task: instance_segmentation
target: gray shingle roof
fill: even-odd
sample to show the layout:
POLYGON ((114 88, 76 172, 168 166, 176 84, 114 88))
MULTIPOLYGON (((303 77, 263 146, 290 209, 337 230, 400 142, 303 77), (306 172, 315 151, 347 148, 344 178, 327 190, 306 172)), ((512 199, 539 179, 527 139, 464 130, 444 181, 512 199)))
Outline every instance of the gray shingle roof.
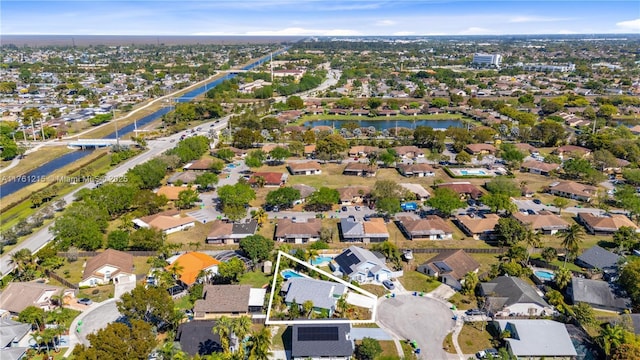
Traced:
POLYGON ((536 292, 534 288, 520 279, 515 277, 501 276, 490 281, 480 284, 484 295, 491 299, 493 301, 490 301, 496 311, 495 307, 510 306, 519 303, 534 303, 547 308, 549 306, 540 295, 536 292))
POLYGON ((364 228, 362 222, 359 222, 352 218, 342 218, 340 222, 343 238, 356 237, 360 237, 364 236, 364 228))
MULTIPOLYGON (((0 318, 0 348, 5 347, 11 343, 15 339, 19 340, 23 338, 31 329, 31 325, 19 322, 6 318, 0 318)), ((1 358, 4 359, 4 357, 1 358)))
POLYGON ((352 355, 354 351, 354 342, 348 337, 352 326, 349 324, 330 324, 298 325, 293 325, 292 334, 292 357, 297 358, 337 357, 347 357, 352 355), (325 336, 317 336, 322 333, 325 336))
POLYGON ((564 324, 549 320, 498 320, 497 322, 501 331, 509 330, 511 334, 511 338, 506 339, 510 347, 513 354, 518 357, 530 357, 577 356, 577 353, 564 324))
POLYGON ((603 269, 611 268, 616 267, 620 256, 613 253, 597 245, 595 245, 580 255, 577 259, 579 261, 594 268, 603 269))
POLYGON ((339 266, 341 272, 348 276, 358 271, 359 267, 366 262, 379 266, 381 268, 386 268, 384 261, 375 256, 371 251, 355 246, 351 246, 334 259, 339 266))
POLYGON ((342 284, 334 282, 305 278, 290 278, 282 286, 283 290, 286 291, 285 302, 290 304, 295 300, 297 304, 302 304, 307 301, 313 302, 314 307, 325 309, 332 309, 335 305, 338 298, 346 292, 346 287, 342 284))
POLYGON ((574 304, 578 302, 583 302, 596 307, 600 306, 605 308, 622 310, 630 308, 631 302, 629 298, 620 297, 615 294, 609 283, 599 280, 595 280, 573 277, 571 284, 571 293, 574 304))

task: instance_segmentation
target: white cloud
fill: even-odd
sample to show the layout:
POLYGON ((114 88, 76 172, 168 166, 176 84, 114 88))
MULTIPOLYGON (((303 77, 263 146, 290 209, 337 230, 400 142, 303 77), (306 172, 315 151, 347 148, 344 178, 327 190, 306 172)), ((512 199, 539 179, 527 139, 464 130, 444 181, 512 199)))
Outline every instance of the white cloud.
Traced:
POLYGON ((395 32, 391 35, 396 36, 409 36, 414 35, 417 33, 413 31, 398 31, 400 32, 395 32))
POLYGON ((378 26, 390 26, 396 24, 396 22, 392 20, 380 20, 376 22, 377 27, 378 26))
POLYGON ((623 21, 616 23, 616 26, 625 30, 638 31, 640 31, 640 18, 632 20, 624 21, 623 21))
POLYGON ((470 27, 464 30, 463 30, 458 33, 460 35, 479 35, 492 34, 492 31, 488 29, 479 27, 470 27))
POLYGON ((277 30, 269 30, 249 31, 243 34, 238 35, 263 36, 308 36, 312 35, 321 36, 350 36, 361 35, 363 34, 355 30, 347 29, 309 29, 297 27, 288 28, 277 30))
POLYGON ((507 22, 512 23, 518 23, 541 22, 554 22, 572 20, 568 18, 555 18, 551 17, 533 16, 515 16, 508 19, 507 22))

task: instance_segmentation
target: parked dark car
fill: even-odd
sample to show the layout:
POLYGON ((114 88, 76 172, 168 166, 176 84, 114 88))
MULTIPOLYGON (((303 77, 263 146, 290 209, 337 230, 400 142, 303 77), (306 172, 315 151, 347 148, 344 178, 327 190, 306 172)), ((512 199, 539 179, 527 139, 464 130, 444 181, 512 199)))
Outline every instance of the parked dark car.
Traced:
POLYGON ((483 315, 486 314, 482 311, 478 309, 469 309, 465 311, 465 314, 469 316, 483 315))
POLYGON ((542 204, 541 200, 539 199, 534 199, 533 201, 534 203, 539 205, 542 204))
POLYGON ((78 305, 79 304, 86 305, 90 305, 94 302, 91 299, 87 298, 81 298, 77 300, 78 305))
POLYGON ((391 290, 395 289, 395 287, 394 283, 389 280, 385 280, 384 279, 383 284, 387 289, 391 290))

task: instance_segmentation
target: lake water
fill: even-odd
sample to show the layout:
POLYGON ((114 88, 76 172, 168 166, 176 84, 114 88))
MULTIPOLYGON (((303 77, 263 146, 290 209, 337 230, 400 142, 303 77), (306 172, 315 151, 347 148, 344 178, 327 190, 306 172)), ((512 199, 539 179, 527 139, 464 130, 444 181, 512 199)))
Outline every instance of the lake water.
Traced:
POLYGON ((338 129, 346 122, 356 122, 361 127, 374 127, 379 130, 383 130, 398 127, 414 129, 416 127, 421 126, 425 126, 437 129, 446 129, 450 127, 465 127, 464 123, 460 120, 455 119, 447 120, 417 120, 413 121, 407 120, 345 120, 339 119, 341 120, 318 120, 306 122, 302 125, 306 127, 327 126, 334 127, 338 129))
MULTIPOLYGON (((0 199, 13 193, 35 182, 46 180, 46 176, 63 167, 91 154, 93 150, 78 150, 57 158, 17 178, 0 185, 0 199)), ((135 127, 141 127, 156 120, 171 111, 171 107, 165 107, 140 119, 135 124, 131 124, 118 129, 118 136, 121 137, 134 131, 135 127)), ((237 75, 229 74, 223 78, 215 80, 188 92, 176 99, 176 102, 187 102, 204 93, 219 84, 226 79, 231 79, 237 75)), ((249 70, 269 60, 272 56, 266 56, 242 68, 244 70, 249 70)), ((115 131, 103 138, 107 139, 115 139, 116 135, 115 131)), ((284 50, 273 53, 273 56, 281 54, 284 50)), ((29 161, 27 156, 23 161, 29 161)))

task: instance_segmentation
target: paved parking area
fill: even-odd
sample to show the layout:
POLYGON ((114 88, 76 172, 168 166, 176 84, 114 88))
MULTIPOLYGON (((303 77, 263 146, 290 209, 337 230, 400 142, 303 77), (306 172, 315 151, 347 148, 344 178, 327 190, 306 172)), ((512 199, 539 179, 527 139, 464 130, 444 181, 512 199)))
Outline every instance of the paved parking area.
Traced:
POLYGON ((554 206, 548 206, 544 203, 540 204, 536 204, 533 200, 527 200, 529 199, 524 200, 512 199, 513 203, 515 204, 518 209, 528 210, 532 210, 536 212, 542 211, 544 210, 549 211, 555 213, 559 213, 560 209, 554 206))
POLYGON ((428 297, 420 297, 407 294, 400 294, 393 298, 381 298, 378 308, 378 321, 384 328, 389 330, 402 339, 408 339, 415 340, 421 349, 420 358, 437 360, 452 359, 459 359, 458 355, 445 352, 442 347, 446 335, 453 330, 455 324, 452 312, 445 303, 428 297))

